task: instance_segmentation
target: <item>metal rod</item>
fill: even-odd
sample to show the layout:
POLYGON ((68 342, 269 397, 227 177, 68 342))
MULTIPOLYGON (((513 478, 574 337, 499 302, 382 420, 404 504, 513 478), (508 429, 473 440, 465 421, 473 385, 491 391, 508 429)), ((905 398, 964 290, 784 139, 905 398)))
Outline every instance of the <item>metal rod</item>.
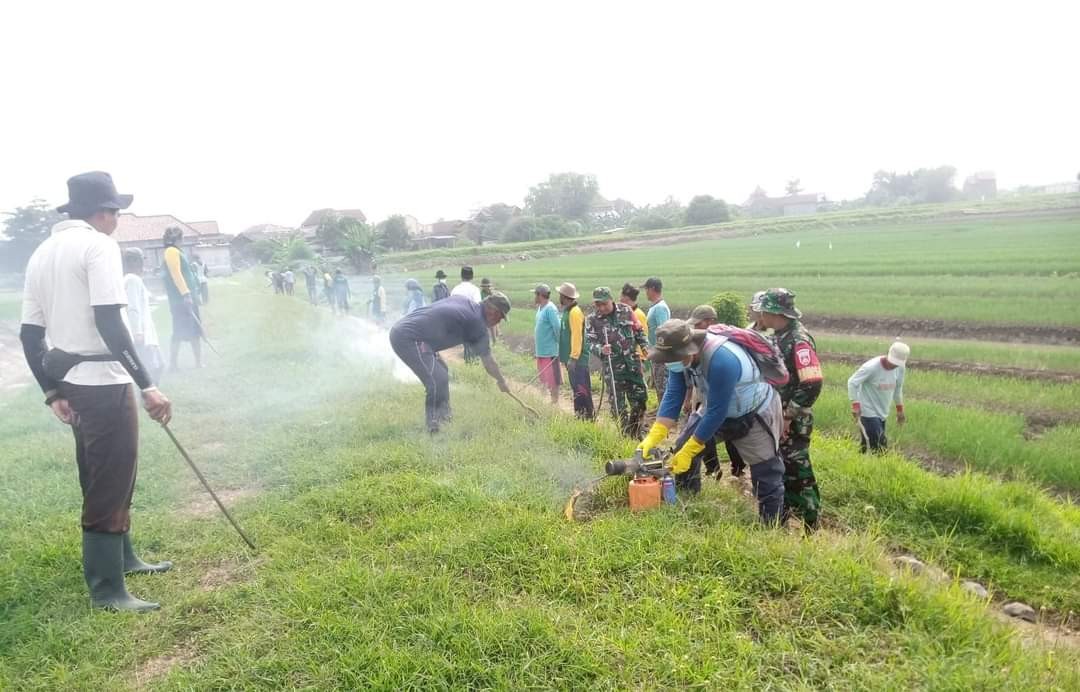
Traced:
POLYGON ((213 490, 206 479, 175 436, 167 424, 162 423, 162 427, 175 446, 197 477, 203 486, 211 496, 221 511, 233 527, 245 542, 252 550, 257 551, 256 546, 240 527, 213 490))
POLYGON ((557 360, 557 357, 550 360, 547 365, 540 369, 530 380, 526 382, 524 386, 529 386, 539 379, 557 360))
POLYGON ((204 327, 196 313, 193 307, 191 309, 191 315, 195 322, 199 328, 201 338, 216 356, 220 357, 220 353, 218 351, 206 336, 204 327))
POLYGON ((604 336, 605 344, 609 349, 609 353, 606 355, 611 384, 612 385, 610 394, 612 398, 614 409, 612 412, 617 418, 621 429, 623 425, 621 409, 622 409, 618 391, 615 385, 615 382, 612 358, 608 336, 608 328, 604 324, 604 336))

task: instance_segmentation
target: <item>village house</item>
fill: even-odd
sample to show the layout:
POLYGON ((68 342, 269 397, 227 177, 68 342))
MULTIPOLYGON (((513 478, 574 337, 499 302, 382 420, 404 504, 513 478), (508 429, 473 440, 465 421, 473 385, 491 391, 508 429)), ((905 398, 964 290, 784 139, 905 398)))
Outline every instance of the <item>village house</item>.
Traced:
POLYGON ((964 199, 974 201, 981 201, 995 198, 997 194, 997 186, 995 173, 991 171, 979 171, 967 177, 964 183, 963 190, 963 195, 964 199))
POLYGON ((231 274, 230 238, 221 232, 216 221, 206 221, 186 223, 169 214, 145 216, 125 213, 118 216, 117 228, 112 236, 123 250, 134 246, 143 251, 146 273, 157 272, 162 263, 164 231, 171 226, 179 227, 183 232, 182 248, 190 260, 197 256, 206 263, 210 274, 231 274))

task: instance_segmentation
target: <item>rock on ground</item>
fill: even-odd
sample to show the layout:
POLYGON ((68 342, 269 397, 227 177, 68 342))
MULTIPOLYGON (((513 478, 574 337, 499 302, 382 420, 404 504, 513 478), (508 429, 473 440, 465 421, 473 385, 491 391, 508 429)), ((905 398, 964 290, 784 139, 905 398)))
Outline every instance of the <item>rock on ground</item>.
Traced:
POLYGON ((988 590, 977 582, 968 580, 962 582, 961 587, 965 590, 983 600, 989 596, 988 590))
POLYGON ((1032 622, 1037 622, 1037 613, 1032 607, 1024 603, 1018 602, 1011 602, 1003 605, 1003 612, 1009 616, 1032 622))

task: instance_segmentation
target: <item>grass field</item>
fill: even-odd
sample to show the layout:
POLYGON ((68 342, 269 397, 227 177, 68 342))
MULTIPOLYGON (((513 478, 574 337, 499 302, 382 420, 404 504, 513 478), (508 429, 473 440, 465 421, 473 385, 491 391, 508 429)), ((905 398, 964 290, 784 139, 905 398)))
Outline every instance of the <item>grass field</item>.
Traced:
MULTIPOLYGON (((951 586, 894 572, 888 561, 902 549, 934 562, 954 576, 983 580, 999 599, 1018 598, 1060 614, 1080 609, 1080 512, 1025 482, 1004 483, 976 474, 942 479, 898 457, 862 458, 849 438, 822 435, 817 446, 829 529, 809 538, 754 527, 752 509, 736 487, 711 483, 700 497, 643 516, 631 516, 619 502, 621 480, 604 481, 609 507, 590 523, 568 524, 559 511, 572 487, 633 446, 610 429, 553 415, 532 423, 500 395, 479 368, 452 365, 455 422, 437 439, 421 433, 422 390, 392 378, 386 353, 359 328, 301 303, 265 294, 256 280, 217 284, 206 316, 224 358, 164 383, 177 408, 173 426, 261 548, 253 557, 214 512, 161 433, 144 423, 142 464, 134 511, 134 534, 149 556, 176 559, 173 573, 129 580, 135 594, 162 600, 163 611, 141 617, 90 612, 78 563, 78 495, 68 437, 29 388, 5 394, 0 407, 0 615, 0 689, 252 689, 651 688, 670 687, 890 689, 1078 688, 1077 652, 1019 639, 1012 626, 990 615, 995 606, 951 586)), ((526 373, 525 362, 511 362, 507 369, 526 373)))
POLYGON ((620 287, 626 280, 640 285, 650 274, 664 277, 666 298, 673 306, 692 307, 722 290, 735 290, 747 296, 764 287, 783 285, 795 291, 804 313, 827 315, 1080 327, 1080 212, 1077 216, 962 220, 945 223, 850 227, 710 240, 615 251, 578 253, 519 262, 477 265, 476 276, 488 276, 519 305, 531 302, 530 291, 539 281, 555 285, 568 279, 585 292, 600 284, 620 287))

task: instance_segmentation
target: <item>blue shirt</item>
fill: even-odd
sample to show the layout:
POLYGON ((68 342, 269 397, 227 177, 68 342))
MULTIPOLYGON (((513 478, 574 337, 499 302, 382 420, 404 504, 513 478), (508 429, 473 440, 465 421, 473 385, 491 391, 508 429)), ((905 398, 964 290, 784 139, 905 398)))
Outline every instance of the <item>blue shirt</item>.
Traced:
POLYGON ((660 325, 671 318, 671 311, 665 301, 662 299, 651 306, 647 313, 648 339, 650 347, 655 347, 657 331, 660 325))
MULTIPOLYGON (((671 312, 669 307, 664 300, 661 299, 649 309, 647 314, 648 336, 650 346, 655 347, 657 330, 663 323, 671 318, 671 312)), ((667 370, 672 373, 679 373, 683 372, 684 368, 681 362, 666 364, 667 370)))
POLYGON ((561 323, 558 311, 553 303, 548 301, 545 305, 537 309, 534 334, 535 352, 536 357, 557 357, 559 353, 559 344, 561 328, 561 323))
MULTIPOLYGON (((706 441, 712 439, 728 415, 735 388, 742 375, 742 366, 738 358, 726 348, 717 348, 713 355, 709 364, 709 372, 704 374, 708 380, 709 388, 705 411, 694 433, 697 440, 706 441)), ((681 376, 668 377, 664 395, 656 417, 678 420, 686 394, 687 386, 685 377, 681 376)))

